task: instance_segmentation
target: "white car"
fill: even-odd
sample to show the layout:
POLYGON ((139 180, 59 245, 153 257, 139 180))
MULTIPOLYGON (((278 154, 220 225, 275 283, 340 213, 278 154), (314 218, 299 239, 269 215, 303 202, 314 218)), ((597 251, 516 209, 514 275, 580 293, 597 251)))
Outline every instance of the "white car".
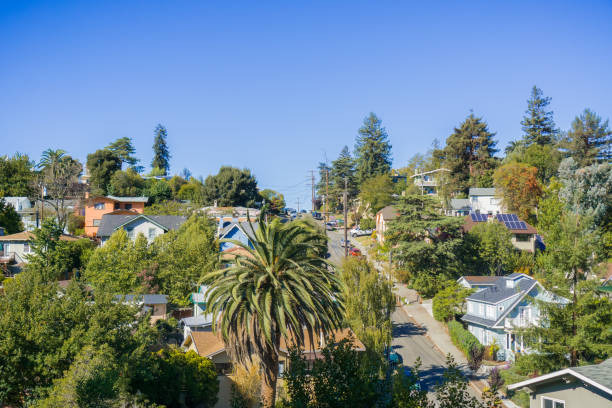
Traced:
POLYGON ((370 229, 366 230, 362 230, 358 227, 357 227, 350 230, 350 233, 352 237, 362 236, 371 235, 373 231, 370 229))

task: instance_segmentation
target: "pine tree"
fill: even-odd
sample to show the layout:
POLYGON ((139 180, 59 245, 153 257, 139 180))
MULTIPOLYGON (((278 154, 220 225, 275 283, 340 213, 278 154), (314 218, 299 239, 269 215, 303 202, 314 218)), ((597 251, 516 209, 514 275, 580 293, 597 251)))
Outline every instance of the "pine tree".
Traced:
POLYGON ((610 162, 612 159, 612 130, 610 130, 608 120, 602 123, 602 118, 595 113, 586 108, 583 113, 572 122, 571 129, 567 134, 567 139, 565 143, 569 156, 573 157, 580 167, 585 167, 593 164, 597 162, 610 162))
POLYGON ((450 170, 449 179, 450 185, 455 186, 456 190, 467 194, 469 187, 492 187, 492 174, 497 164, 494 154, 498 151, 495 147, 497 143, 494 139, 495 133, 490 132, 487 125, 483 120, 472 113, 466 119, 447 139, 445 148, 434 151, 434 155, 443 161, 444 167, 450 170))
POLYGON ((559 132, 554 123, 552 111, 546 111, 547 106, 550 104, 551 98, 544 96, 542 90, 534 86, 532 90, 530 99, 527 101, 528 107, 521 122, 523 131, 525 132, 524 139, 525 147, 532 144, 547 145, 555 142, 559 132))
POLYGON ((363 125, 358 131, 358 135, 356 140, 355 153, 357 180, 360 184, 371 177, 387 173, 391 170, 392 159, 391 158, 391 145, 388 140, 388 135, 386 129, 381 126, 382 122, 374 113, 370 113, 364 120, 363 125))
POLYGON ((355 172, 355 163, 350 153, 348 146, 345 146, 337 159, 333 161, 330 173, 330 177, 332 182, 333 190, 330 195, 334 196, 335 201, 341 203, 345 186, 345 176, 347 180, 348 199, 350 200, 356 196, 358 191, 355 172))
POLYGON ((154 153, 154 157, 152 163, 152 168, 155 169, 157 168, 163 170, 163 175, 167 175, 170 167, 169 161, 171 156, 167 144, 167 129, 160 124, 158 124, 155 130, 155 138, 153 148, 154 153))

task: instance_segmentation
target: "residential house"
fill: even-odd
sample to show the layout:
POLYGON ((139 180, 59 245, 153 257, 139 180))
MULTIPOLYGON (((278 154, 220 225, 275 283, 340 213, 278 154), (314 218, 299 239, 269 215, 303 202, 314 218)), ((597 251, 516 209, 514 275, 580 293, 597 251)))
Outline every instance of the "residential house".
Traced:
POLYGON ((157 294, 146 294, 140 295, 128 294, 126 295, 116 295, 115 298, 117 301, 121 301, 127 304, 130 304, 141 308, 141 313, 147 313, 151 312, 150 321, 152 325, 158 320, 167 318, 167 304, 168 302, 167 295, 157 294))
POLYGON ((537 241, 537 230, 529 224, 521 220, 514 214, 496 214, 495 216, 484 214, 479 214, 473 213, 465 217, 465 221, 463 227, 464 232, 469 232, 476 224, 484 222, 500 222, 505 226, 512 235, 511 240, 512 244, 518 249, 530 252, 535 252, 537 241))
POLYGON ((449 203, 449 207, 445 211, 446 216, 465 216, 469 215, 472 210, 471 203, 469 199, 452 198, 449 203))
POLYGON ((520 273, 514 273, 507 276, 491 277, 481 277, 465 276, 459 279, 459 283, 468 288, 475 288, 476 292, 466 298, 467 312, 461 319, 466 323, 470 332, 484 345, 490 345, 495 342, 500 348, 497 358, 513 361, 517 353, 526 353, 531 352, 517 331, 530 326, 539 324, 540 312, 536 300, 566 304, 568 300, 553 294, 545 289, 539 282, 527 275, 520 273))
MULTIPOLYGON (((232 218, 226 217, 226 218, 217 218, 218 226, 217 236, 221 239, 229 239, 238 241, 245 245, 252 246, 248 238, 249 235, 253 235, 258 228, 258 222, 248 222, 246 218, 232 218)), ((224 252, 236 246, 234 243, 228 242, 222 242, 220 245, 220 252, 224 252)))
POLYGON ((126 197, 104 196, 90 198, 86 196, 85 213, 85 234, 90 237, 97 237, 98 231, 103 215, 111 213, 120 210, 141 214, 144 212, 144 206, 148 201, 148 197, 126 197))
POLYGON ((35 205, 34 206, 28 197, 4 197, 5 202, 12 205, 20 217, 24 228, 27 232, 35 229, 39 227, 38 222, 38 212, 35 205))
POLYGON ((478 214, 487 214, 492 215, 499 214, 503 212, 501 201, 496 195, 496 188, 470 188, 469 190, 468 199, 470 200, 471 212, 478 214))
POLYGON ((415 185, 420 189, 423 195, 438 195, 438 189, 442 183, 441 176, 445 173, 447 173, 451 171, 443 167, 429 171, 423 172, 418 172, 415 168, 415 174, 411 176, 415 185))
POLYGON ((205 297, 208 286, 204 285, 200 285, 197 292, 190 294, 190 300, 193 305, 193 316, 183 318, 179 321, 179 325, 183 332, 183 339, 186 339, 191 331, 199 331, 206 330, 212 325, 212 315, 207 313, 206 312, 206 306, 207 302, 205 297))
POLYGON ((103 215, 97 231, 97 235, 101 240, 103 246, 113 233, 119 229, 124 229, 132 240, 135 240, 137 236, 141 233, 151 242, 158 236, 163 234, 171 230, 176 230, 186 221, 186 217, 182 216, 164 215, 147 215, 135 213, 127 214, 122 214, 113 213, 103 215))
MULTIPOLYGON (((11 275, 20 272, 22 268, 28 261, 27 256, 32 253, 32 242, 35 238, 34 232, 26 231, 18 233, 0 236, 0 263, 5 274, 11 275)), ((70 235, 62 234, 59 240, 68 241, 77 241, 79 238, 70 235)))
POLYGON ((399 213, 394 206, 387 206, 377 212, 375 222, 376 220, 376 236, 378 241, 381 246, 384 242, 384 235, 388 228, 390 222, 394 220, 399 217, 399 213))
POLYGON ((590 408, 612 408, 612 359, 608 359, 599 364, 568 368, 533 378, 507 386, 509 390, 515 390, 526 389, 530 395, 530 408, 569 408, 583 406, 590 408))

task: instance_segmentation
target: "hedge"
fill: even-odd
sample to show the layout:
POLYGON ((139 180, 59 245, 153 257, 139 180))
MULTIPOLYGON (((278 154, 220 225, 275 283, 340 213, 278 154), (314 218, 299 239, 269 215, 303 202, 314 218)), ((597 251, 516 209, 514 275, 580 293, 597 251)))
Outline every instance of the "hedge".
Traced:
POLYGON ((471 333, 463 328, 462 324, 454 320, 447 323, 450 336, 453 343, 456 347, 457 346, 468 358, 470 349, 475 346, 482 347, 477 338, 471 333))

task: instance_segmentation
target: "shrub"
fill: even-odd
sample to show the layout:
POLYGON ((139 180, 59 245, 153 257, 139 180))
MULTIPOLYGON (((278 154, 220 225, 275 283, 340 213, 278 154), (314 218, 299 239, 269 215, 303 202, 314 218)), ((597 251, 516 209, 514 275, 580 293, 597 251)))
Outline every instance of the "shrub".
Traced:
POLYGON ((488 380, 490 386, 492 391, 496 392, 503 386, 505 382, 500 373, 499 369, 495 366, 490 373, 488 380))
POLYGON ((441 290, 433 297, 432 306, 434 318, 439 321, 448 321, 454 319, 456 314, 460 313, 466 297, 472 292, 472 289, 465 288, 454 281, 449 281, 444 284, 445 288, 441 290))
POLYGON ((492 343, 489 347, 488 354, 493 361, 496 361, 497 353, 498 352, 500 348, 495 338, 494 338, 492 343))
POLYGON ((484 348, 479 345, 473 345, 469 352, 468 357, 468 366, 473 372, 477 372, 481 366, 484 358, 484 348))
POLYGON ((483 349, 476 337, 471 333, 463 328, 460 322, 454 321, 450 321, 447 325, 452 342, 467 356, 469 356, 470 350, 475 346, 479 348, 483 349))

